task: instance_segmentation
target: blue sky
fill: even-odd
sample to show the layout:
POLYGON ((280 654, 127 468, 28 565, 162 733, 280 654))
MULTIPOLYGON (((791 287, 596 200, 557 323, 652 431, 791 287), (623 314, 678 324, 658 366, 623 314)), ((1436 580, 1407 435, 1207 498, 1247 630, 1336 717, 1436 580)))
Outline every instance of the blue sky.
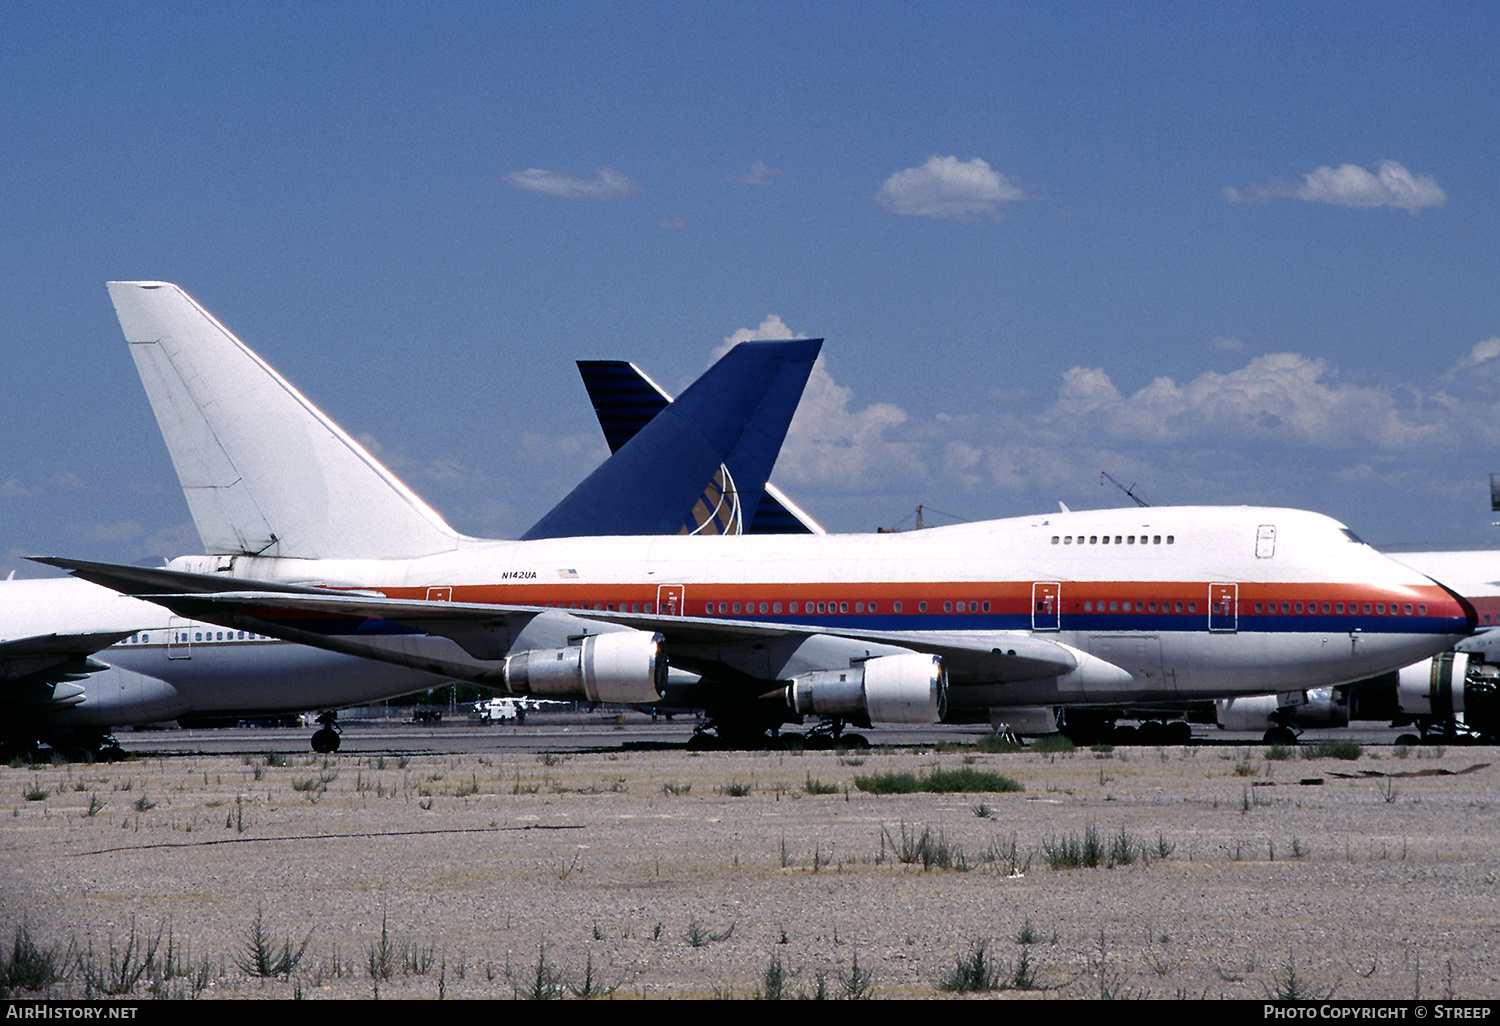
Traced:
POLYGON ((786 332, 829 340, 774 479, 831 529, 862 532, 903 520, 918 503, 971 519, 1125 503, 1098 475, 1105 469, 1156 504, 1278 504, 1326 511, 1384 546, 1491 547, 1487 473, 1500 467, 1500 8, 1492 4, 899 3, 648 3, 13 4, 7 6, 0 132, 0 262, 9 285, 0 466, 0 573, 40 574, 25 554, 149 562, 199 546, 103 287, 110 278, 176 281, 394 469, 461 531, 497 538, 521 533, 606 454, 572 363, 579 358, 632 358, 668 388, 681 389, 730 338, 786 332))

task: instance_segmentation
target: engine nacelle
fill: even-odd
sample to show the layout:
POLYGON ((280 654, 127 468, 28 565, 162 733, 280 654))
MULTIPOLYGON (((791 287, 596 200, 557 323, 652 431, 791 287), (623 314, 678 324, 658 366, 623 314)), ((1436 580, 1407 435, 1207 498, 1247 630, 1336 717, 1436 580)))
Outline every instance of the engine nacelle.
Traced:
POLYGON ((912 724, 940 722, 946 705, 947 678, 940 657, 919 653, 910 653, 872 658, 848 669, 815 671, 795 677, 787 690, 788 705, 797 713, 838 716, 864 712, 872 723, 912 724))
POLYGON ((1448 718, 1465 711, 1466 684, 1470 669, 1471 654, 1461 652, 1446 652, 1401 669, 1398 674, 1398 703, 1402 712, 1415 717, 1435 716, 1448 718))
POLYGON ((584 637, 579 644, 557 649, 533 649, 506 657, 503 671, 505 688, 513 693, 588 699, 593 702, 628 704, 653 704, 664 695, 668 667, 666 658, 660 652, 662 635, 640 631, 622 631, 584 637))
POLYGON ((1238 731, 1264 731, 1274 727, 1293 725, 1305 728, 1347 727, 1349 718, 1348 704, 1340 700, 1334 689, 1322 688, 1311 691, 1277 695, 1245 696, 1216 700, 1217 722, 1222 729, 1238 731))

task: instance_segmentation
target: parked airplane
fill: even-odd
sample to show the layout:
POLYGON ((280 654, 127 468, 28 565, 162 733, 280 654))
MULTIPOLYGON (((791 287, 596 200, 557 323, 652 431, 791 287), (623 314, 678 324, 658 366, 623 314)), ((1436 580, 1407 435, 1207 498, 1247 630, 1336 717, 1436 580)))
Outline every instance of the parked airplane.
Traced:
MULTIPOLYGON (((111 727, 198 716, 252 716, 320 709, 323 728, 312 736, 315 751, 336 751, 340 743, 333 710, 445 684, 450 678, 431 671, 296 645, 257 633, 171 618, 160 608, 78 580, 0 582, 0 746, 8 752, 29 748, 39 737, 65 750, 96 754, 112 745, 111 727)), ((666 413, 653 439, 607 461, 527 533, 534 538, 562 529, 703 532, 737 492, 732 480, 765 482, 797 403, 821 340, 750 345, 720 361, 666 413)), ((243 356, 279 395, 309 410, 318 430, 279 438, 276 459, 256 447, 256 418, 266 411, 242 407, 243 421, 214 428, 220 435, 183 436, 204 427, 157 407, 201 536, 211 548, 233 550, 273 522, 282 527, 267 534, 286 552, 304 544, 336 552, 371 486, 391 499, 379 515, 434 525, 435 530, 457 537, 432 511, 247 350, 243 356), (289 494, 328 503, 332 512, 316 526, 282 516, 276 504, 289 494), (307 451, 318 445, 336 454, 321 462, 307 451)), ((140 368, 149 390, 159 368, 142 361, 140 368)), ((358 525, 378 532, 384 525, 371 519, 358 525)))
MULTIPOLYGON (((0 757, 7 759, 30 750, 38 739, 76 758, 105 755, 117 749, 110 733, 115 727, 200 717, 239 718, 344 707, 384 699, 448 683, 447 678, 408 667, 380 663, 284 642, 263 634, 180 618, 160 607, 75 578, 0 581, 0 757)), ((338 735, 329 715, 312 738, 316 751, 337 750, 338 735)))
MULTIPOLYGON (((112 282, 116 308, 181 474, 203 467, 193 510, 240 526, 204 537, 214 551, 152 569, 44 559, 106 585, 150 598, 183 615, 539 696, 704 708, 722 736, 746 737, 808 714, 855 723, 985 719, 991 709, 1163 702, 1322 687, 1387 671, 1447 648, 1473 628, 1474 611, 1453 592, 1379 554, 1327 516, 1285 509, 1194 507, 1068 512, 884 535, 588 536, 489 541, 459 536, 174 285, 112 282), (259 453, 293 454, 304 479, 291 489, 259 453)), ((615 456, 662 450, 676 430, 658 415, 615 456)), ((740 481, 744 505, 758 504, 760 484, 740 481)))

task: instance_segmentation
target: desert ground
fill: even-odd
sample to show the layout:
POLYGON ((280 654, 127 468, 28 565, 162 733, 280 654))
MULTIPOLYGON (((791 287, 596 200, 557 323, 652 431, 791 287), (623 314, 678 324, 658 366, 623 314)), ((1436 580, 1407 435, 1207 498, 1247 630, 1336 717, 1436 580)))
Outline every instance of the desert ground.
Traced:
POLYGON ((1268 758, 1266 746, 1137 748, 989 754, 956 745, 797 752, 588 751, 405 755, 176 755, 113 763, 0 767, 0 947, 12 958, 17 937, 57 969, 56 982, 12 996, 263 998, 760 997, 944 998, 965 980, 996 996, 1035 998, 1500 998, 1500 773, 1494 748, 1365 748, 1359 758, 1268 758), (935 770, 1001 774, 1023 787, 1013 792, 875 794, 863 788, 935 770), (1052 868, 1096 841, 1100 857, 1094 868, 1052 868))

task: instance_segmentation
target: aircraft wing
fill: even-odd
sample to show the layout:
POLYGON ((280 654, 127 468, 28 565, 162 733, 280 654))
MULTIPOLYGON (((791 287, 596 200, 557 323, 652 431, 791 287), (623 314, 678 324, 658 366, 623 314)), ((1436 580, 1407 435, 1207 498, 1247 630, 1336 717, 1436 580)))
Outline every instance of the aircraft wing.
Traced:
POLYGON ((42 706, 74 705, 84 700, 84 690, 73 683, 104 667, 89 657, 134 632, 117 632, 39 635, 0 641, 0 694, 9 707, 16 704, 42 706))
POLYGON ((70 656, 91 655, 131 635, 135 631, 67 634, 50 634, 0 641, 0 666, 12 660, 52 656, 70 656))
POLYGON ((532 606, 396 599, 373 593, 349 592, 73 560, 47 558, 37 561, 71 571, 82 578, 161 604, 179 615, 218 623, 235 614, 262 622, 257 629, 275 635, 278 620, 319 615, 381 621, 451 638, 477 658, 497 658, 492 645, 498 627, 509 631, 543 612, 563 613, 581 620, 617 625, 662 635, 669 658, 679 655, 698 665, 713 661, 713 649, 830 637, 942 656, 951 684, 1004 683, 1065 674, 1078 665, 1073 653, 1062 645, 1026 634, 997 632, 900 632, 696 617, 579 609, 555 610, 532 606))

